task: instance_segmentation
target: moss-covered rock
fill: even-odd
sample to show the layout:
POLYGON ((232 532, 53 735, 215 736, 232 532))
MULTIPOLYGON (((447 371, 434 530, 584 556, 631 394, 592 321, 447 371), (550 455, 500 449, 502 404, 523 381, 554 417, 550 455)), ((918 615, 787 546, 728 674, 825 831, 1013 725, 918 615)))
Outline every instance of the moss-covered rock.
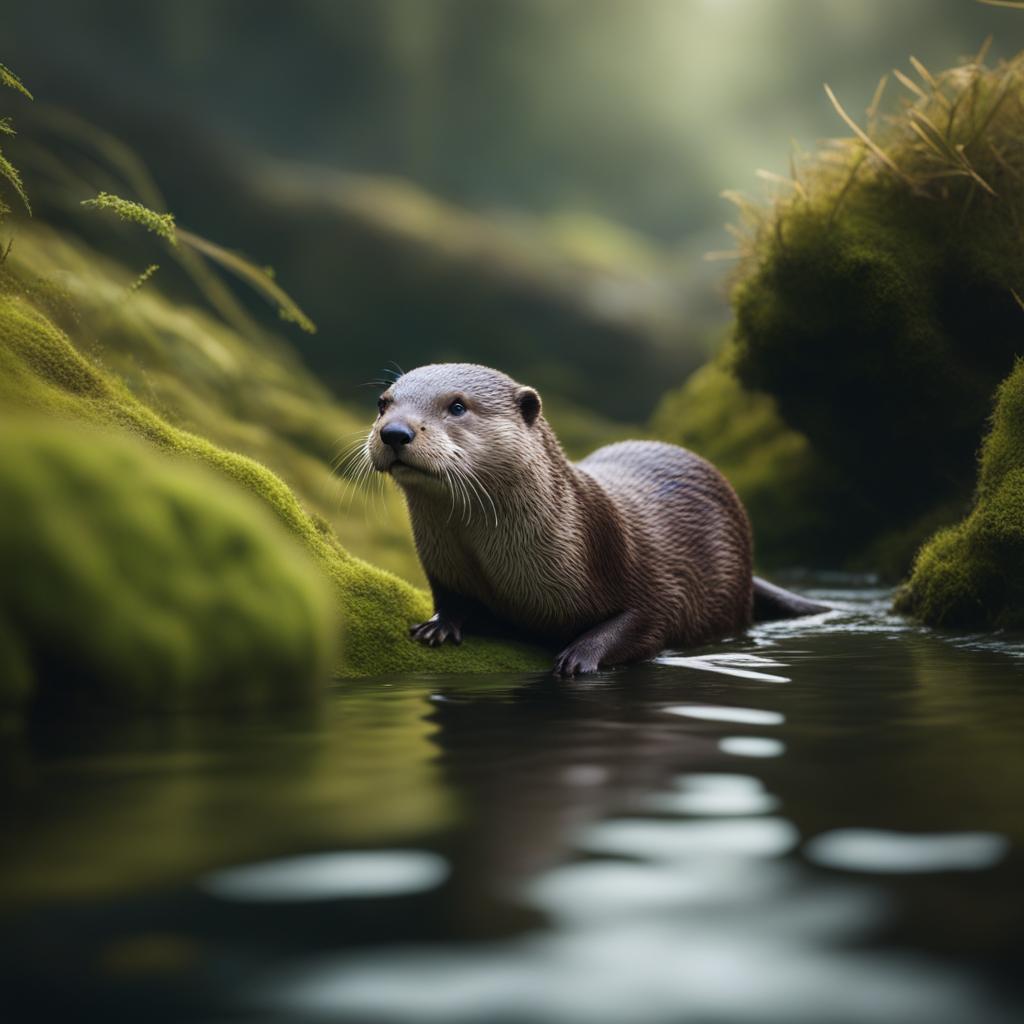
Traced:
POLYGON ((0 289, 25 296, 84 353, 120 379, 134 395, 169 422, 225 448, 252 457, 278 474, 309 511, 325 518, 353 554, 420 585, 425 585, 398 488, 357 488, 331 468, 375 414, 375 394, 364 387, 357 395, 366 409, 350 409, 332 397, 282 340, 254 328, 248 333, 201 309, 170 299, 164 290, 166 266, 142 288, 132 288, 136 274, 78 239, 34 222, 17 223, 14 248, 0 267, 0 289), (383 497, 389 514, 378 512, 383 497))
POLYGON ((1020 350, 1024 317, 1011 292, 1024 283, 1024 263, 1019 257, 991 260, 1008 237, 999 213, 978 200, 976 214, 959 222, 956 208, 893 189, 864 189, 851 196, 833 220, 827 203, 790 209, 780 224, 781 233, 764 241, 757 270, 735 290, 737 369, 743 383, 773 394, 784 419, 811 439, 822 458, 855 481, 879 512, 872 526, 915 515, 956 487, 970 489, 976 448, 988 412, 991 393, 1020 350), (992 244, 990 252, 979 253, 977 232, 992 244))
POLYGON ((33 699, 91 699, 121 707, 170 708, 264 706, 302 701, 317 691, 332 668, 337 629, 331 592, 310 558, 259 505, 206 470, 179 464, 135 441, 65 423, 56 425, 7 419, 0 422, 0 565, 0 704, 19 706, 33 699))
POLYGON ((219 448, 199 436, 172 426, 135 398, 123 384, 75 349, 63 332, 24 294, 0 291, 0 407, 22 408, 73 421, 109 427, 132 435, 154 448, 205 467, 252 494, 305 549, 332 583, 345 632, 334 671, 341 675, 366 675, 395 670, 428 671, 476 671, 542 666, 547 659, 533 649, 472 637, 461 647, 430 650, 413 643, 407 636, 408 625, 427 617, 431 610, 428 594, 348 554, 323 520, 309 516, 290 489, 269 470, 252 459, 219 448))
POLYGON ((1024 122, 1024 56, 989 70, 975 62, 931 76, 923 70, 904 104, 883 121, 870 114, 860 134, 825 148, 800 164, 790 188, 768 208, 746 207, 751 226, 733 293, 736 320, 733 342, 738 379, 749 389, 770 393, 785 424, 806 437, 819 459, 862 503, 835 538, 837 557, 848 560, 867 550, 899 547, 899 538, 913 539, 922 523, 933 523, 968 505, 974 482, 975 458, 994 390, 1024 350, 1024 264, 1019 227, 1024 219, 1024 152, 1018 143, 1024 122))
POLYGON ((992 428, 983 448, 975 508, 958 526, 940 531, 920 552, 910 580, 897 599, 897 608, 933 625, 1024 628, 1024 361, 1019 361, 1014 371, 999 388, 992 428))

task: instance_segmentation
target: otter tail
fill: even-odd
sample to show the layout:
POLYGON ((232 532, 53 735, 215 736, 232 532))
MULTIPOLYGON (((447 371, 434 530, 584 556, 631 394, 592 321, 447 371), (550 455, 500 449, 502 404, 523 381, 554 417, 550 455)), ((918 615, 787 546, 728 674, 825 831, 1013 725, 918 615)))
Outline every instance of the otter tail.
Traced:
POLYGON ((809 616, 831 610, 829 606, 808 599, 770 583, 758 577, 753 578, 753 622, 760 622, 809 616))

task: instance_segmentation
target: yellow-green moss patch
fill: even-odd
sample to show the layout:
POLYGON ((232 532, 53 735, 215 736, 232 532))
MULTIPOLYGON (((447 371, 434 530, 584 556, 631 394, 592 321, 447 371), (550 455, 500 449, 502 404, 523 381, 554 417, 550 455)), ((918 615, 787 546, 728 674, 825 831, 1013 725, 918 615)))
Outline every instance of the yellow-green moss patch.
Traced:
POLYGON ((170 424, 198 435, 219 447, 252 457, 280 477, 308 511, 326 519, 351 553, 419 585, 425 584, 415 553, 403 503, 396 486, 383 489, 387 513, 381 514, 377 488, 350 486, 348 479, 332 473, 331 465, 366 428, 375 413, 375 392, 361 388, 356 396, 365 407, 354 411, 337 402, 301 363, 287 344, 254 328, 249 334, 194 306, 173 302, 162 291, 162 275, 133 291, 137 275, 74 238, 35 223, 19 223, 12 253, 0 267, 0 292, 23 295, 82 352, 127 386, 131 393, 170 424))
POLYGON ((263 508, 235 488, 196 466, 183 466, 137 442, 76 425, 0 420, 0 565, 0 702, 18 707, 31 699, 89 699, 122 707, 167 708, 265 706, 306 700, 319 689, 332 666, 337 631, 331 591, 311 560, 263 508))
POLYGON ((1024 628, 1024 361, 1019 361, 1015 369, 999 389, 992 428, 983 448, 975 508, 960 525, 941 531, 921 550, 910 580, 898 598, 897 608, 933 625, 1024 628))

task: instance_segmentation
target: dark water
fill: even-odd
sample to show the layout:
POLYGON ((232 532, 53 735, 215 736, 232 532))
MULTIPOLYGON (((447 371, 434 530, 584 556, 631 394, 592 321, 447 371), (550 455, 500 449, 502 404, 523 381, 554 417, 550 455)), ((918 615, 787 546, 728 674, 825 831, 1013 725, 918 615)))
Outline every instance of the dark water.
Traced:
POLYGON ((819 618, 769 627, 691 656, 561 684, 545 677, 397 678, 343 684, 316 714, 235 722, 167 720, 117 727, 79 724, 6 737, 0 847, 0 1011, 5 1021, 140 1021, 569 1022, 637 1024, 688 1022, 995 1022, 1024 1020, 1024 640, 939 636, 886 615, 886 594, 861 591, 832 593, 847 609, 819 618))

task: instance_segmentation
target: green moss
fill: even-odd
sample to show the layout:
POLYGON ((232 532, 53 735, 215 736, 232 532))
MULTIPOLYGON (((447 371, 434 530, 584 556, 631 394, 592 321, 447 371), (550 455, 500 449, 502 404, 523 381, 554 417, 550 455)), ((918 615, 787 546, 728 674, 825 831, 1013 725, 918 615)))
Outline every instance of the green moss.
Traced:
POLYGON ((248 455, 280 476, 308 510, 325 518, 352 553, 420 585, 425 585, 400 494, 390 485, 382 492, 387 514, 382 514, 377 489, 351 487, 348 479, 332 472, 332 464, 365 429, 375 413, 375 392, 362 388, 355 394, 366 406, 354 411, 338 403, 304 367, 289 347, 264 334, 246 335, 201 310, 170 301, 160 290, 160 279, 133 292, 134 274, 80 242, 37 224, 21 224, 11 257, 0 268, 0 288, 30 297, 32 305, 63 330, 75 347, 119 378, 135 396, 170 422, 232 451, 248 455), (54 269, 59 269, 59 288, 53 283, 54 269))
POLYGON ((975 508, 961 524, 938 533, 919 553, 911 578, 897 600, 897 608, 933 625, 1015 628, 1024 628, 1024 361, 1018 361, 1015 370, 999 388, 991 432, 984 443, 975 508))
POLYGON ((546 660, 535 650, 473 638, 461 647, 429 651, 407 638, 407 626, 426 617, 431 611, 428 594, 351 556, 324 525, 305 511, 289 488, 266 467, 247 457, 221 449, 196 435, 174 427, 137 400, 125 386, 73 348, 65 334, 25 295, 9 292, 0 295, 0 404, 27 408, 55 416, 116 428, 160 450, 206 467, 254 495, 307 551, 333 585, 345 631, 336 670, 341 675, 375 674, 395 670, 473 671, 540 666, 546 660))
POLYGON ((734 289, 736 370, 744 386, 772 394, 783 422, 807 438, 817 456, 863 503, 855 521, 837 540, 838 554, 849 559, 889 538, 914 535, 915 526, 966 504, 973 489, 976 453, 994 390, 1022 351, 1024 264, 1019 243, 1024 201, 1019 185, 1024 159, 1019 140, 1024 123, 1024 56, 991 70, 974 63, 923 79, 920 88, 886 120, 867 119, 871 144, 855 137, 823 150, 799 167, 792 188, 767 209, 746 208, 752 225, 734 289))
POLYGON ((261 508, 237 490, 195 466, 182 467, 136 442, 68 424, 48 425, 0 420, 0 561, 4 566, 0 597, 0 699, 10 707, 28 701, 88 697, 122 707, 165 708, 264 706, 305 700, 315 693, 332 666, 336 627, 330 590, 310 559, 261 508))

